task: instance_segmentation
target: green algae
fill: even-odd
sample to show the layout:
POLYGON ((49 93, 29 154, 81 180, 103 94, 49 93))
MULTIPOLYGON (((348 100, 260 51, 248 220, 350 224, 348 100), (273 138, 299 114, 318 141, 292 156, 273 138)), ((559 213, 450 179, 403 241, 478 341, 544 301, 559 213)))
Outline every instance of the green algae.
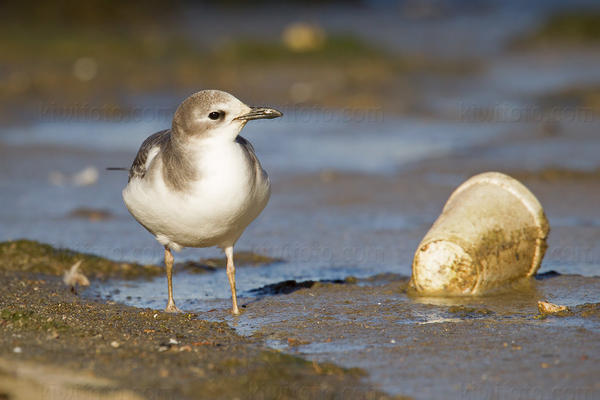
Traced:
POLYGON ((291 62, 306 61, 333 62, 372 58, 389 59, 388 55, 382 50, 370 44, 351 34, 336 34, 325 38, 322 45, 306 51, 294 51, 280 41, 272 41, 241 39, 233 41, 216 52, 216 57, 223 62, 231 63, 248 62, 268 63, 273 62, 291 62))
POLYGON ((10 307, 0 310, 0 324, 6 329, 14 330, 18 331, 23 329, 28 330, 64 332, 69 329, 67 325, 50 317, 43 316, 27 309, 17 309, 14 307, 10 307))
MULTIPOLYGON (((164 269, 160 266, 150 264, 144 265, 132 262, 118 262, 94 255, 66 249, 57 249, 50 245, 29 240, 22 239, 0 243, 0 270, 9 271, 23 271, 60 276, 78 261, 82 260, 81 270, 88 278, 99 279, 131 279, 150 278, 164 275, 164 269)), ((175 264, 175 272, 184 271, 194 273, 201 273, 212 272, 226 267, 226 258, 210 258, 197 261, 188 261, 175 264)), ((279 259, 247 251, 235 252, 234 258, 237 266, 256 266, 270 264, 283 261, 279 259)))
POLYGON ((592 121, 600 112, 600 86, 597 84, 577 84, 569 87, 562 87, 556 90, 550 91, 537 97, 537 101, 541 104, 543 108, 549 112, 560 110, 567 110, 577 114, 577 117, 581 118, 585 121, 592 121))
POLYGON ((585 45, 592 45, 597 44, 600 40, 600 13, 596 10, 582 10, 574 11, 568 10, 549 15, 536 29, 529 33, 516 38, 512 41, 511 46, 518 49, 542 46, 585 45))
POLYGON ((535 38, 539 40, 547 40, 566 41, 580 43, 597 43, 600 39, 600 12, 589 10, 587 11, 578 11, 576 12, 570 11, 559 13, 552 15, 546 20, 535 34, 535 38))
POLYGON ((53 275, 61 275, 78 261, 82 259, 81 270, 88 278, 100 279, 116 278, 129 279, 148 278, 164 274, 160 266, 123 262, 116 262, 97 256, 65 249, 57 249, 49 245, 30 240, 20 239, 22 240, 9 241, 0 243, 0 270, 9 271, 23 271, 53 275))
POLYGON ((448 312, 453 315, 462 318, 479 318, 487 316, 491 316, 495 314, 494 312, 486 308, 480 308, 470 307, 459 305, 455 305, 457 306, 452 306, 448 308, 448 312))

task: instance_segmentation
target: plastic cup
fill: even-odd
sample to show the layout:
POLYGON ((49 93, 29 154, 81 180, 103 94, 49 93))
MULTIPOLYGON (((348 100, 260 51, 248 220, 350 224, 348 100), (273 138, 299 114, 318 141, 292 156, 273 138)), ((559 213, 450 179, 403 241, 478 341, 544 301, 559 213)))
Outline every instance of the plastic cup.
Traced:
POLYGON ((484 294, 521 279, 534 275, 539 268, 547 246, 546 241, 549 231, 548 221, 538 200, 523 184, 513 178, 497 172, 487 172, 472 177, 458 187, 449 198, 440 215, 419 245, 413 261, 411 284, 418 293, 430 295, 477 295, 484 294))

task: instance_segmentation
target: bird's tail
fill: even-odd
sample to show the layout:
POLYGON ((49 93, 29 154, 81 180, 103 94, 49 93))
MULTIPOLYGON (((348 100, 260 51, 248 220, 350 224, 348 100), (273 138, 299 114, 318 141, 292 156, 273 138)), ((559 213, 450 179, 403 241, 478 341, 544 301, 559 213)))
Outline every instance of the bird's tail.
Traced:
POLYGON ((106 170, 111 171, 129 171, 129 168, 119 167, 107 167, 106 170))

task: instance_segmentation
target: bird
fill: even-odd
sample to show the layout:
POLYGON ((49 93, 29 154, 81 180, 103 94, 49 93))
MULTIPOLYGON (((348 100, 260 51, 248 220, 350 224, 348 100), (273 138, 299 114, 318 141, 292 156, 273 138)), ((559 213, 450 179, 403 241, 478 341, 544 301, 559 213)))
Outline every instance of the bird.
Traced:
POLYGON ((181 312, 174 302, 172 276, 174 259, 172 251, 178 251, 185 247, 197 248, 220 247, 226 256, 226 271, 231 290, 232 314, 239 315, 235 281, 234 246, 246 228, 264 209, 270 199, 271 187, 267 172, 263 169, 251 143, 239 134, 249 120, 280 118, 283 112, 267 107, 250 107, 227 92, 218 90, 203 90, 189 96, 177 107, 172 120, 171 128, 154 133, 143 142, 129 170, 129 180, 122 192, 124 202, 131 215, 163 245, 168 289, 166 312, 181 312))

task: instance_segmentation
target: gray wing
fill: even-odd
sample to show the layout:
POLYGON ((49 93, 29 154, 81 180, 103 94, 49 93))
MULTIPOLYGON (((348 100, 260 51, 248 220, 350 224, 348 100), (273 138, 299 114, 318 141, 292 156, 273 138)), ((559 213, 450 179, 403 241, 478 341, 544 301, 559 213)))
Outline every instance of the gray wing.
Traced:
POLYGON ((153 134, 146 139, 142 144, 129 170, 129 181, 134 178, 143 178, 146 173, 146 163, 150 150, 157 146, 162 147, 165 143, 169 141, 171 133, 170 128, 153 134))
POLYGON ((243 137, 239 135, 238 135, 235 140, 235 141, 243 147, 252 165, 256 165, 260 166, 260 164, 257 157, 255 153, 255 151, 252 145, 248 140, 243 137))
POLYGON ((249 162, 254 168, 257 176, 261 175, 266 176, 266 172, 263 170, 259 160, 255 153, 255 151, 251 143, 246 139, 239 135, 234 140, 244 148, 247 158, 249 162))

